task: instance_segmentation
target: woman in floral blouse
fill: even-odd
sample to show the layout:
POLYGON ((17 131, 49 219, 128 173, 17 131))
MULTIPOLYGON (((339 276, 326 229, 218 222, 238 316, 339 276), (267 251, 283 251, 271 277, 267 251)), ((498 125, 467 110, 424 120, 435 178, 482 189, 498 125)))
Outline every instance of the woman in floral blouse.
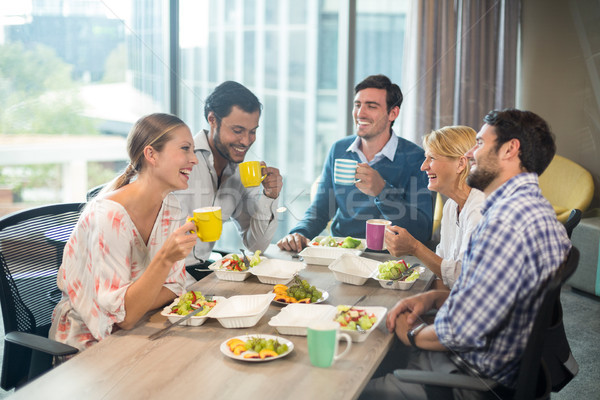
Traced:
POLYGON ((49 337, 82 350, 110 335, 116 328, 131 329, 147 311, 163 306, 185 291, 186 272, 183 261, 196 242, 196 236, 188 233, 195 228, 191 221, 181 225, 185 218, 172 191, 186 189, 192 166, 198 162, 193 150, 193 140, 188 126, 177 117, 166 114, 152 114, 138 120, 130 132, 127 145, 130 163, 124 173, 111 182, 98 196, 87 205, 65 247, 62 264, 59 270, 57 282, 63 297, 55 308, 49 337))

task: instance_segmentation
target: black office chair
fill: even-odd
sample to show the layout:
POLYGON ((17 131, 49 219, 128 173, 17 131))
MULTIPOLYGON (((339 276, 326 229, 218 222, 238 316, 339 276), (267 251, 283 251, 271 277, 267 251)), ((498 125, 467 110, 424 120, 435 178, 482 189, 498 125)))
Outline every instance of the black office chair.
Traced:
POLYGON ((88 202, 97 196, 104 187, 107 184, 102 184, 89 189, 86 193, 86 199, 88 202))
POLYGON ((567 231, 568 237, 571 238, 572 233, 574 229, 579 223, 581 221, 582 215, 582 211, 578 209, 573 209, 564 225, 567 231))
POLYGON ((64 246, 78 219, 84 203, 68 203, 49 205, 21 211, 0 218, 0 303, 5 331, 4 348, 0 385, 5 391, 20 386, 51 368, 54 357, 76 354, 76 348, 48 339, 48 333, 51 322, 51 316, 56 304, 60 299, 60 292, 56 285, 57 272, 61 262, 64 246))
MULTIPOLYGON (((572 247, 567 259, 558 270, 556 276, 549 282, 541 305, 534 322, 532 331, 528 339, 519 367, 516 390, 508 390, 494 380, 477 377, 467 374, 449 374, 427 371, 399 369, 394 371, 394 375, 402 381, 414 383, 424 384, 429 399, 453 399, 452 388, 473 390, 497 394, 499 399, 517 399, 521 400, 542 399, 548 399, 553 388, 552 377, 542 357, 549 330, 553 325, 553 318, 556 314, 556 306, 560 307, 559 297, 562 284, 572 275, 576 268, 579 260, 579 252, 577 248, 572 247)), ((574 370, 575 375, 578 370, 574 370)))

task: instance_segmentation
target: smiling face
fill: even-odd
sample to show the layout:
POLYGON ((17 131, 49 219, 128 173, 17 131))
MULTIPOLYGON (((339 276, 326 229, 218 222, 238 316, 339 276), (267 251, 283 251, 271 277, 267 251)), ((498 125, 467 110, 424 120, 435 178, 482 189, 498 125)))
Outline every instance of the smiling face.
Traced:
POLYGON ((480 190, 484 192, 499 176, 500 172, 498 150, 495 145, 497 141, 494 127, 484 123, 476 138, 476 145, 465 154, 471 164, 470 171, 467 180, 467 184, 472 187, 480 190))
POLYGON ((170 137, 161 151, 156 153, 155 158, 156 162, 155 175, 153 178, 162 181, 171 191, 187 189, 189 178, 193 165, 197 164, 198 160, 194 152, 194 148, 193 139, 190 131, 187 126, 181 126, 174 129, 169 133, 170 137))
POLYGON ((394 107, 388 114, 387 109, 386 97, 387 93, 385 89, 367 88, 357 92, 354 101, 353 115, 356 133, 360 138, 368 139, 376 137, 382 134, 389 134, 391 126, 391 122, 395 120, 399 111, 399 107, 394 107))
POLYGON ((214 156, 230 162, 239 163, 243 162, 247 151, 256 139, 256 131, 258 127, 260 115, 260 111, 256 111, 252 113, 247 113, 237 106, 233 106, 232 110, 228 116, 221 119, 220 125, 212 112, 208 115, 208 120, 211 127, 211 135, 209 135, 209 143, 214 150, 216 150, 217 154, 213 151, 214 156))
POLYGON ((438 155, 430 150, 425 153, 426 158, 421 166, 421 170, 426 172, 429 180, 428 187, 430 191, 438 192, 448 197, 452 190, 460 186, 460 173, 462 169, 460 167, 460 158, 455 158, 438 155))

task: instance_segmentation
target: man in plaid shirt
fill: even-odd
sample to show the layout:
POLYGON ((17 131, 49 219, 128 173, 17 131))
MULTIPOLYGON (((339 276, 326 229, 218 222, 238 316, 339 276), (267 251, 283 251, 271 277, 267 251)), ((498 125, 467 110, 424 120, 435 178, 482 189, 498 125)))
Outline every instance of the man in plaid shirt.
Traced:
MULTIPOLYGON (((482 211, 483 217, 473 234, 463 260, 461 275, 451 291, 430 291, 398 302, 387 315, 387 326, 404 344, 412 347, 407 368, 445 372, 457 371, 459 364, 465 364, 477 374, 497 380, 509 391, 516 383, 517 368, 536 314, 541 303, 544 287, 566 257, 571 245, 564 227, 557 221, 552 205, 542 196, 538 183, 538 177, 552 160, 556 149, 553 137, 545 121, 532 112, 509 109, 490 112, 484 119, 484 124, 477 136, 476 144, 466 155, 472 163, 467 183, 472 187, 482 190, 487 196, 482 211), (439 310, 432 325, 425 324, 420 317, 423 313, 435 308, 439 310)), ((361 398, 427 398, 421 385, 401 382, 390 373, 383 377, 374 379, 368 384, 361 398)), ((454 390, 455 398, 486 398, 484 393, 454 390)))

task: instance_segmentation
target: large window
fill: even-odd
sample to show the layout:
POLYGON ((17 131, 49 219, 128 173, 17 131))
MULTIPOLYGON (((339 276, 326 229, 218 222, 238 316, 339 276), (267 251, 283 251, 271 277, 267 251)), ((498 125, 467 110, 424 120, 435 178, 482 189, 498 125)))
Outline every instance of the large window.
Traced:
MULTIPOLYGON (((279 168, 284 178, 277 239, 289 231, 303 215, 310 201, 310 186, 319 175, 329 148, 335 140, 352 133, 352 128, 345 129, 350 103, 342 87, 349 79, 354 84, 370 74, 383 73, 399 84, 401 77, 407 1, 285 0, 130 0, 32 0, 19 2, 3 2, 0 6, 0 92, 0 212, 53 201, 83 201, 86 190, 109 180, 126 164, 125 137, 132 123, 142 115, 152 112, 171 112, 173 107, 195 132, 206 127, 202 102, 215 86, 225 80, 236 80, 255 92, 264 106, 258 137, 248 156, 279 168), (343 56, 352 37, 355 44, 354 58, 350 61, 343 56), (172 64, 170 54, 174 43, 178 43, 178 64, 172 64), (170 24, 178 21, 177 38, 169 37, 170 24), (346 71, 354 71, 348 80, 346 71), (178 8, 176 19, 171 13, 178 8)), ((230 223, 226 225, 222 246, 236 248, 239 240, 230 223)))

